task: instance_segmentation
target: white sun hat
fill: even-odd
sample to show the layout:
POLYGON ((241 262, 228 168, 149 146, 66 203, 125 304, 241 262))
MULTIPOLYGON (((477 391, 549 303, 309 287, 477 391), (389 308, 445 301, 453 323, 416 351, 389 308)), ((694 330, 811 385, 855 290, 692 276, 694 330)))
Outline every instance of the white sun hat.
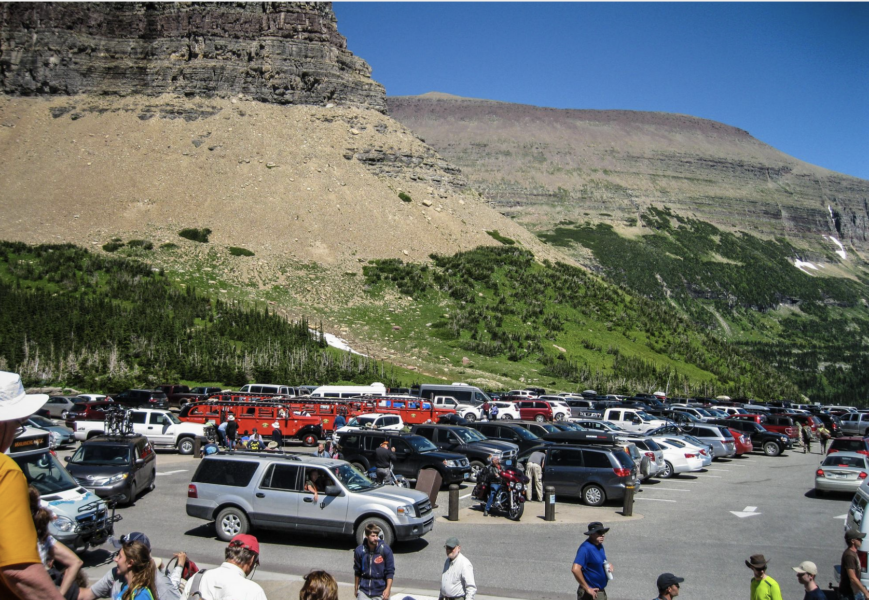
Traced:
POLYGON ((47 402, 50 396, 43 394, 26 394, 19 374, 0 371, 0 421, 7 421, 24 418, 33 414, 47 402))

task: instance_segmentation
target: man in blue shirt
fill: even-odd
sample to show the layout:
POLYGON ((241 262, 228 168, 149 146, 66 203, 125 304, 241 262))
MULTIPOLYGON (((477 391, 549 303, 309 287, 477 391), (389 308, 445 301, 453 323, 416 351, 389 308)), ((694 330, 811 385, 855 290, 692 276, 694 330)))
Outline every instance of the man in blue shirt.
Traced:
POLYGON ((607 600, 605 589, 608 582, 607 567, 611 568, 607 560, 603 544, 605 534, 610 530, 598 522, 591 522, 585 534, 588 539, 579 546, 572 568, 572 573, 579 584, 577 591, 577 600, 607 600))

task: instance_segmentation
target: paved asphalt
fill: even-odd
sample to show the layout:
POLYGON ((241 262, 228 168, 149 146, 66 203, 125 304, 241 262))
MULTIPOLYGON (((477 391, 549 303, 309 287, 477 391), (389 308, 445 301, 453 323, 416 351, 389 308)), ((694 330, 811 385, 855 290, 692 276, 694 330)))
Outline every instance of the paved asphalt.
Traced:
MULTIPOLYGON (((462 521, 452 523, 439 516, 434 529, 425 539, 396 546, 396 586, 436 591, 444 558, 443 539, 459 536, 464 552, 473 562, 480 593, 500 597, 573 600, 576 587, 569 569, 588 520, 603 520, 611 529, 604 544, 616 575, 606 590, 612 600, 655 597, 655 578, 664 571, 686 578, 680 597, 692 599, 748 598, 750 573, 743 562, 752 554, 761 553, 771 560, 769 574, 781 584, 784 599, 802 597, 803 593, 791 568, 808 559, 819 565, 819 585, 826 588, 843 549, 843 520, 851 499, 846 495, 820 499, 811 492, 820 454, 803 455, 800 451, 773 458, 754 453, 738 459, 717 461, 703 472, 665 480, 655 480, 643 486, 634 508, 635 519, 622 518, 617 504, 594 510, 560 497, 557 523, 543 523, 541 503, 529 504, 522 522, 516 524, 495 516, 485 519, 469 509, 470 498, 463 499, 462 521), (753 506, 755 515, 739 517, 731 512, 751 512, 753 506)), ((156 556, 169 557, 174 551, 185 550, 198 563, 220 563, 224 546, 215 536, 212 524, 185 515, 186 490, 198 460, 162 452, 158 456, 157 489, 141 497, 133 507, 118 509, 124 519, 115 526, 118 534, 142 530, 149 535, 156 556)), ((299 576, 315 568, 327 569, 341 582, 352 582, 352 540, 264 531, 255 531, 262 545, 262 570, 299 576)), ((85 554, 86 566, 97 567, 108 559, 108 549, 96 549, 85 554)), ((439 514, 443 515, 447 504, 446 492, 441 494, 439 514)))

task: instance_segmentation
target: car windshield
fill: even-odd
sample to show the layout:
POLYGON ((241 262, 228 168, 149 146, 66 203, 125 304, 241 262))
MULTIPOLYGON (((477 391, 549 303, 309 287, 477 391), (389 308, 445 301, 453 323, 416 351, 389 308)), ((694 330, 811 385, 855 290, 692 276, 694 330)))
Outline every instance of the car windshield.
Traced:
POLYGON ((485 441, 487 438, 477 431, 473 429, 469 428, 456 428, 451 430, 464 442, 468 443, 480 441, 485 441))
POLYGON ((866 462, 864 458, 860 457, 852 457, 838 456, 834 455, 826 458, 821 466, 850 467, 854 467, 862 469, 866 468, 866 462))
POLYGON ((87 445, 83 444, 75 453, 70 460, 70 464, 93 465, 125 465, 130 463, 130 450, 129 446, 98 444, 87 445))
POLYGON ((527 441, 532 441, 541 439, 537 435, 525 429, 517 426, 514 430, 520 439, 527 441))
POLYGON ((55 425, 51 420, 37 415, 34 415, 29 418, 29 420, 34 426, 41 427, 54 427, 55 425))
POLYGON ((429 440, 421 436, 411 436, 404 438, 417 452, 428 452, 437 450, 437 447, 429 440))
POLYGON ((706 448, 709 444, 703 442, 697 438, 688 434, 684 434, 683 437, 689 444, 692 444, 700 448, 706 448))
POLYGON ((377 418, 377 417, 360 416, 351 418, 348 425, 353 426, 357 426, 361 427, 367 425, 371 425, 373 426, 377 418))
POLYGON ((28 483, 33 485, 39 491, 41 496, 57 493, 76 488, 79 486, 51 453, 39 454, 13 457, 24 473, 28 483))
POLYGON ((351 491, 361 491, 373 489, 376 485, 364 475, 361 471, 349 464, 344 463, 333 469, 333 472, 340 482, 351 491))
POLYGON ((671 438, 667 438, 666 443, 677 448, 684 448, 688 445, 683 442, 679 440, 671 438))
POLYGON ((640 411, 636 413, 642 421, 647 422, 653 421, 653 417, 647 413, 640 411))
POLYGON ((180 424, 181 422, 178 417, 174 414, 170 412, 166 411, 168 412, 163 413, 165 419, 167 419, 173 423, 174 424, 180 424))

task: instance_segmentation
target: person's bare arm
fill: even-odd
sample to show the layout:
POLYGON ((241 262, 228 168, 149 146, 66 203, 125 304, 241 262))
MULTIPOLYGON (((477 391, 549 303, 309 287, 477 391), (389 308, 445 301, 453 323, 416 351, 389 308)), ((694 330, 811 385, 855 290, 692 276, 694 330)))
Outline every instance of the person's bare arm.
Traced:
POLYGON ((591 588, 586 581, 583 574, 583 568, 578 564, 574 563, 572 567, 571 571, 575 578, 582 588, 584 590, 588 593, 592 595, 592 598, 596 598, 598 588, 591 588))
POLYGON ((48 574, 42 563, 27 563, 25 564, 11 565, 0 568, 0 574, 7 585, 20 600, 64 600, 48 574))
POLYGON ((90 588, 81 588, 78 596, 78 600, 97 600, 95 595, 90 588))
POLYGON ((391 592, 391 588, 393 583, 393 579, 387 579, 386 582, 386 587, 382 595, 383 600, 388 600, 390 596, 391 592))
POLYGON ((71 550, 62 543, 56 541, 52 547, 52 551, 55 561, 59 563, 65 567, 62 582, 59 589, 61 595, 65 596, 68 591, 74 582, 78 573, 83 565, 83 561, 71 550))
POLYGON ((846 569, 848 577, 851 583, 852 589, 856 589, 863 593, 865 596, 869 597, 869 590, 863 585, 861 580, 854 569, 846 569))

